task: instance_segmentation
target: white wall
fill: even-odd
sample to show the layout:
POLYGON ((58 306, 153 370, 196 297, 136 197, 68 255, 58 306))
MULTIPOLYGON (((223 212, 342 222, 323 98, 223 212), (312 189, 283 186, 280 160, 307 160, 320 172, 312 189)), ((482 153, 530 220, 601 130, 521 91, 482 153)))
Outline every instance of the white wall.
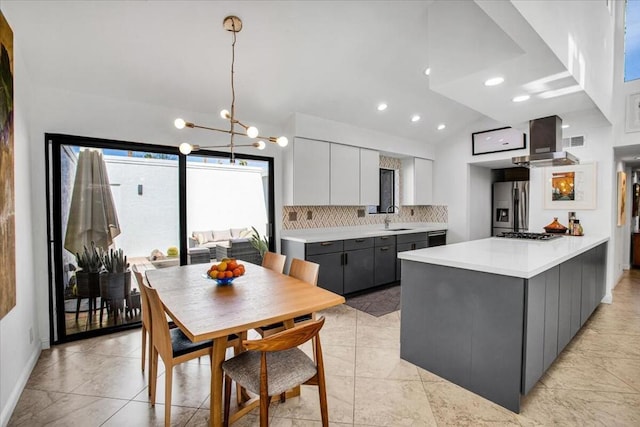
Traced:
POLYGON ((607 8, 604 0, 599 1, 541 0, 512 0, 513 4, 554 53, 603 113, 610 122, 614 121, 612 108, 614 76, 612 65, 614 61, 614 32, 615 28, 614 17, 607 8))
POLYGON ((489 162, 528 154, 528 149, 516 150, 505 153, 494 153, 477 156, 472 156, 471 133, 502 127, 505 125, 489 119, 482 119, 438 145, 436 149, 436 155, 437 159, 434 163, 434 199, 440 203, 448 206, 448 232, 447 239, 448 243, 455 243, 470 240, 474 237, 482 236, 486 233, 490 233, 484 220, 470 218, 476 215, 476 209, 472 203, 477 203, 486 194, 488 204, 487 215, 490 215, 491 195, 490 179, 475 180, 482 173, 477 169, 471 170, 469 163, 489 162))
MULTIPOLYGON (((21 57, 20 44, 14 43, 14 124, 15 210, 16 292, 16 305, 0 322, 0 425, 6 425, 40 353, 41 343, 38 337, 42 332, 38 318, 39 311, 43 309, 36 302, 36 293, 46 293, 46 275, 43 284, 36 288, 34 278, 34 268, 36 264, 46 266, 46 255, 42 258, 34 258, 33 249, 36 238, 46 245, 46 236, 35 236, 32 228, 31 171, 38 166, 33 162, 27 113, 30 107, 29 79, 21 57), (30 331, 33 337, 31 341, 30 331)), ((48 334, 48 327, 43 334, 48 334)))

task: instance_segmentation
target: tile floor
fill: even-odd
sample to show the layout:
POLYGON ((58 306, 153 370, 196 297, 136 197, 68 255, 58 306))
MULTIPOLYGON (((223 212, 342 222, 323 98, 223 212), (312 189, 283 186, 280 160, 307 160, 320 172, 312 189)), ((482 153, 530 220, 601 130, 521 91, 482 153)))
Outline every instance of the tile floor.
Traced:
MULTIPOLYGON (((549 425, 576 426, 595 425, 640 426, 640 271, 630 271, 614 289, 614 304, 602 304, 529 395, 523 399, 522 413, 515 414, 399 358, 399 311, 376 318, 345 305, 324 312, 327 322, 321 335, 326 362, 331 424, 335 426, 360 425, 374 426, 549 425)), ((158 426, 163 425, 163 373, 158 379, 158 404, 153 408, 149 407, 146 387, 147 379, 140 369, 140 332, 136 330, 59 346, 43 351, 10 421, 9 426, 158 426)), ((204 426, 208 424, 209 392, 209 369, 207 358, 181 365, 174 372, 172 424, 178 426, 204 426)), ((273 404, 270 413, 272 426, 308 426, 321 425, 316 387, 304 386, 300 397, 290 399, 283 404, 273 404)), ((257 414, 252 412, 235 425, 257 425, 257 414)))

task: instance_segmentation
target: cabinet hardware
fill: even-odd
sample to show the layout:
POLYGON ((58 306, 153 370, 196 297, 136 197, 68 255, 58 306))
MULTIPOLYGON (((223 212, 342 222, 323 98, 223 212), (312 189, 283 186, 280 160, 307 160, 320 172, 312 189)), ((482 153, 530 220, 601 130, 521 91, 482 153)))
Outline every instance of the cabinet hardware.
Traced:
POLYGON ((379 238, 382 240, 386 240, 390 238, 387 236, 383 236, 379 238))
POLYGON ((430 232, 426 234, 430 237, 433 236, 439 236, 446 235, 446 231, 438 231, 436 232, 430 232))
POLYGON ((413 243, 411 245, 411 250, 415 250, 416 249, 416 245, 417 244, 413 243))
POLYGON ((347 265, 348 263, 348 253, 345 252, 344 255, 344 265, 347 265))
POLYGON ((360 243, 365 241, 365 239, 355 239, 355 242, 360 243))
POLYGON ((324 246, 329 246, 333 244, 333 242, 323 242, 319 245, 324 246))
POLYGON ((380 250, 383 251, 388 251, 389 249, 389 247, 381 247, 380 250))

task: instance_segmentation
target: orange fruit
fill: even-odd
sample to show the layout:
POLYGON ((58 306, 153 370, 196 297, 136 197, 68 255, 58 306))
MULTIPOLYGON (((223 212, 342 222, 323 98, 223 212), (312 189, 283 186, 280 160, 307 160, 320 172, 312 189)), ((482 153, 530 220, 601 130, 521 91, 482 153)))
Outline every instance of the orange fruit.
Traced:
POLYGON ((221 271, 217 273, 217 278, 220 279, 224 279, 226 277, 226 273, 221 271))
POLYGON ((210 275, 208 276, 214 279, 217 278, 217 272, 213 271, 209 271, 208 275, 210 275))
POLYGON ((240 276, 241 274, 241 272, 240 268, 235 268, 233 271, 233 276, 236 277, 240 276))
POLYGON ((215 264, 211 266, 209 271, 216 271, 218 270, 218 266, 219 265, 215 264))
POLYGON ((233 270, 238 267, 238 264, 236 260, 232 260, 227 263, 227 269, 229 270, 233 270))
POLYGON ((233 277, 233 272, 228 270, 226 271, 225 272, 226 278, 230 278, 233 277))

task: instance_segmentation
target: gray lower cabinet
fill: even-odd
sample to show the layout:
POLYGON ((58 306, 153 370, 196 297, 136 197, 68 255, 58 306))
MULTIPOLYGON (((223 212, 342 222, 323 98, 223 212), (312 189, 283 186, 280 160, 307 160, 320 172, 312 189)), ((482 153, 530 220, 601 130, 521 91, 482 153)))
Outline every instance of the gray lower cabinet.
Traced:
POLYGON ((374 270, 375 258, 373 237, 321 242, 307 244, 282 240, 282 253, 286 255, 288 259, 292 257, 302 258, 316 263, 320 265, 318 281, 318 285, 331 291, 342 295, 367 289, 374 286, 374 270))
POLYGON ((374 261, 374 285, 377 286, 390 283, 396 281, 396 235, 391 236, 380 236, 375 238, 374 245, 375 252, 374 261))
MULTIPOLYGON (((424 233, 420 233, 398 234, 396 237, 397 247, 396 252, 398 253, 406 251, 420 249, 428 247, 428 237, 426 232, 424 233)), ((401 264, 400 260, 396 258, 396 280, 401 280, 401 264)))
POLYGON ((344 280, 344 293, 347 294, 368 289, 373 287, 374 273, 374 248, 372 246, 367 248, 357 249, 344 252, 343 276, 344 280))
POLYGON ((293 255, 316 263, 320 265, 318 281, 318 285, 333 292, 341 294, 344 294, 343 273, 342 275, 344 256, 344 243, 341 241, 330 241, 306 244, 294 242, 296 247, 300 247, 303 252, 295 255, 291 253, 283 247, 283 253, 289 258, 293 255))

